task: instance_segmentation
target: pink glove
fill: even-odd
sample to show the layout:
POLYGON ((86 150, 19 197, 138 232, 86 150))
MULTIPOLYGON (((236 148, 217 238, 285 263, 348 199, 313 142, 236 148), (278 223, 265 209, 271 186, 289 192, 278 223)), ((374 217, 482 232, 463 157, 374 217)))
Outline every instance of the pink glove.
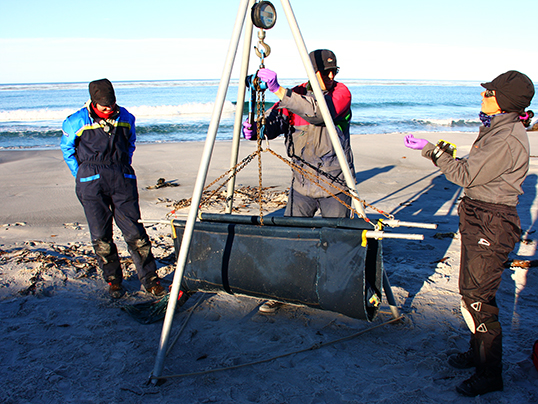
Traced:
POLYGON ((413 134, 408 134, 410 135, 405 136, 404 141, 405 146, 411 149, 420 150, 422 150, 428 142, 426 139, 418 139, 413 136, 413 134))
POLYGON ((252 124, 249 123, 248 119, 246 119, 243 123, 243 128, 242 130, 244 138, 248 140, 257 140, 257 128, 256 123, 252 124))
POLYGON ((268 69, 260 69, 257 74, 257 75, 262 81, 266 82, 269 90, 274 93, 275 92, 280 88, 280 86, 277 80, 277 74, 274 72, 268 69))

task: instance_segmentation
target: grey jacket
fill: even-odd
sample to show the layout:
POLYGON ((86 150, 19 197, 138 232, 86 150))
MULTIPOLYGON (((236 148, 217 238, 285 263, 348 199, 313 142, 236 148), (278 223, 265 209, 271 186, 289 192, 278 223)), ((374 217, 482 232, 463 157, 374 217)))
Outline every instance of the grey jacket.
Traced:
MULTIPOLYGON (((518 113, 507 113, 493 116, 490 127, 481 127, 467 159, 454 159, 444 152, 437 161, 438 166, 448 180, 464 188, 465 195, 472 199, 478 200, 490 203, 516 206, 518 202, 518 196, 523 193, 521 186, 529 169, 529 142, 527 133, 519 118, 518 113)), ((436 146, 429 143, 422 149, 422 155, 430 159, 436 146)))
MULTIPOLYGON (((285 134, 288 154, 295 163, 316 177, 313 181, 306 177, 301 173, 293 170, 292 188, 301 194, 313 198, 323 198, 331 196, 316 184, 320 184, 332 193, 339 193, 334 188, 322 181, 335 182, 333 178, 345 185, 344 176, 313 93, 306 83, 287 91, 286 96, 269 111, 266 120, 266 135, 270 140, 281 134, 285 134), (329 179, 315 170, 312 166, 331 175, 333 180, 329 179)), ((341 145, 351 170, 354 174, 353 155, 350 144, 349 123, 351 116, 351 95, 347 87, 341 83, 335 82, 333 89, 325 93, 325 99, 334 121, 341 145)))

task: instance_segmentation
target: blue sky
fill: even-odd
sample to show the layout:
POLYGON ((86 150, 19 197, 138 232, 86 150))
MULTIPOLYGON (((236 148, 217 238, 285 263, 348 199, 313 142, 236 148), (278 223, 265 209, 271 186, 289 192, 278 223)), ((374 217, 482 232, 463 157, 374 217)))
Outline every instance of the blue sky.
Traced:
MULTIPOLYGON (((3 19, 0 28, 0 83, 83 82, 106 76, 113 81, 129 80, 220 79, 240 0, 134 0, 126 1, 26 0, 14 1, 0 0, 3 19)), ((538 84, 538 63, 537 28, 532 17, 536 10, 535 0, 521 0, 511 7, 505 0, 402 1, 388 0, 381 2, 354 0, 290 0, 308 50, 329 48, 335 51, 341 69, 340 78, 442 80, 490 80, 507 69, 521 70, 538 84)), ((276 26, 267 32, 266 42, 272 47, 272 53, 266 60, 266 67, 273 69, 283 78, 300 78, 306 76, 279 0, 273 0, 278 16, 276 26)), ((254 55, 251 60, 252 71, 260 62, 254 55)), ((243 50, 240 45, 236 66, 243 50)), ((253 46, 258 41, 255 30, 253 46)))

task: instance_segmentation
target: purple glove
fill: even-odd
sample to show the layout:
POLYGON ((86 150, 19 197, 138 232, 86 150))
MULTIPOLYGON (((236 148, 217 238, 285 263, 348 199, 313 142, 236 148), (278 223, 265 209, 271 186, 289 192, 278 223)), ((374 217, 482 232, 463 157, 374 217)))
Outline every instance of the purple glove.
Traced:
POLYGON ((248 140, 257 140, 257 130, 256 123, 252 124, 249 123, 248 119, 247 118, 243 123, 243 130, 242 128, 244 138, 248 140))
POLYGON ((405 136, 404 141, 405 146, 411 149, 420 150, 422 150, 428 142, 426 139, 418 139, 413 136, 413 134, 408 134, 410 135, 405 136))
POLYGON ((267 83, 268 87, 269 90, 274 93, 275 92, 280 88, 280 86, 277 80, 277 74, 274 72, 268 69, 260 69, 257 74, 258 77, 263 81, 267 83))

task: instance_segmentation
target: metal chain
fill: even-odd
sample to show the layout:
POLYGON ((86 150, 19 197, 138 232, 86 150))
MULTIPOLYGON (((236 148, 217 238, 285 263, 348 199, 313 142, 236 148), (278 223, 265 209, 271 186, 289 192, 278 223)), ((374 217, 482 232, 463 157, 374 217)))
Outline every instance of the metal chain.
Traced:
MULTIPOLYGON (((261 146, 261 142, 258 142, 258 149, 233 167, 220 176, 204 188, 203 191, 207 191, 212 186, 231 172, 234 173, 208 196, 200 202, 200 208, 208 203, 214 196, 222 188, 257 156, 260 162, 261 152, 269 152, 287 164, 293 169, 301 173, 311 180, 315 183, 315 179, 317 178, 339 191, 334 194, 320 184, 315 184, 318 186, 345 206, 353 213, 360 217, 361 216, 355 209, 344 202, 335 195, 341 192, 390 219, 394 219, 394 216, 379 209, 354 195, 349 192, 347 187, 341 188, 312 174, 293 162, 283 157, 268 147, 262 151, 261 146)), ((260 215, 260 219, 263 226, 263 218, 261 210, 262 195, 262 191, 259 191, 260 215)), ((259 164, 259 180, 261 189, 262 173, 260 163, 259 164)), ((188 206, 192 200, 190 197, 183 205, 188 206)), ((369 221, 366 217, 362 219, 369 221)), ((170 214, 176 213, 173 210, 170 214)), ((324 172, 320 170, 321 174, 324 172)))
MULTIPOLYGON (((257 92, 256 97, 256 122, 258 122, 257 129, 257 141, 258 163, 258 172, 259 182, 258 199, 260 223, 263 226, 263 197, 262 174, 262 164, 261 155, 262 149, 261 145, 262 141, 262 133, 265 137, 264 131, 265 127, 265 91, 261 90, 259 86, 259 77, 254 77, 254 87, 257 92)), ((260 67, 263 68, 263 58, 260 67)))
MULTIPOLYGON (((311 169, 315 172, 324 176, 333 182, 327 182, 321 179, 323 181, 359 202, 384 216, 389 219, 394 219, 394 216, 379 209, 368 203, 364 200, 362 200, 355 195, 343 180, 328 173, 311 164, 295 154, 294 152, 293 137, 289 135, 288 155, 293 155, 293 158, 298 160, 311 169), (343 190, 334 185, 333 181, 343 187, 343 190)), ((302 171, 304 174, 304 170, 299 166, 294 163, 293 164, 297 167, 298 171, 302 171)))
MULTIPOLYGON (((208 189, 227 175, 231 172, 233 172, 233 174, 208 196, 201 201, 199 206, 200 208, 207 204, 211 198, 231 180, 238 173, 252 161, 259 152, 260 151, 255 151, 250 155, 246 157, 240 162, 216 179, 211 183, 203 188, 203 192, 207 192, 208 189)), ((168 217, 174 214, 176 210, 185 207, 189 206, 192 202, 192 198, 187 199, 181 201, 183 202, 181 207, 177 207, 166 215, 168 217)))
POLYGON ((204 188, 204 192, 206 190, 219 181, 231 172, 235 172, 230 176, 218 187, 207 197, 200 203, 200 207, 207 203, 212 197, 216 194, 233 178, 245 167, 249 164, 256 155, 259 155, 260 151, 257 150, 245 158, 239 163, 237 164, 204 188))
MULTIPOLYGON (((293 162, 283 157, 269 148, 265 149, 287 164, 293 169, 301 173, 319 187, 337 200, 349 209, 354 214, 368 221, 369 221, 366 217, 362 217, 356 210, 341 200, 334 194, 320 184, 315 182, 316 179, 320 180, 326 184, 337 190, 336 194, 341 192, 362 204, 376 211, 389 219, 394 219, 394 216, 383 211, 366 202, 350 192, 350 188, 348 186, 341 188, 334 184, 318 176, 316 176, 312 173, 305 170, 301 167, 293 162)), ((325 174, 322 170, 315 170, 320 173, 325 174)))
MULTIPOLYGON (((268 149, 264 150, 269 152, 287 164, 293 169, 301 173, 310 180, 332 197, 348 208, 351 212, 361 218, 361 216, 354 208, 350 206, 339 198, 322 185, 319 183, 315 183, 316 178, 320 179, 337 190, 349 196, 354 197, 346 191, 337 187, 337 186, 328 182, 324 180, 319 177, 314 176, 312 173, 308 172, 301 167, 289 160, 283 157, 271 149, 267 148, 268 149)), ((368 220, 364 216, 363 219, 368 220)))

